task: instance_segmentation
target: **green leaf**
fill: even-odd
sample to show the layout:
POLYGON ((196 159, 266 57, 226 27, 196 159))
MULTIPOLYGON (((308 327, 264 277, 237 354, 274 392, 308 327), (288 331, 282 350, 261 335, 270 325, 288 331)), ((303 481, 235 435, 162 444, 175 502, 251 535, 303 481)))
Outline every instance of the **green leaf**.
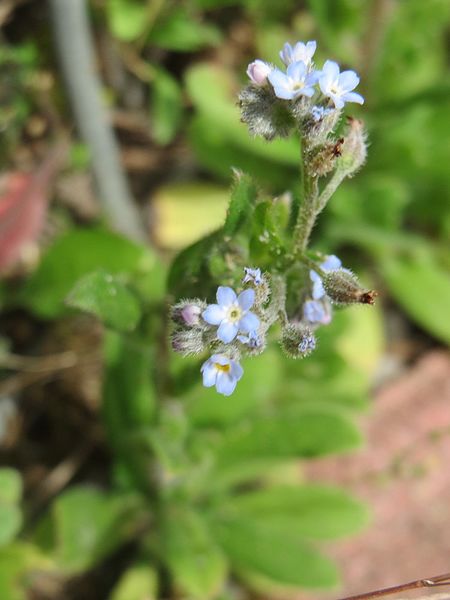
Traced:
POLYGON ((251 217, 257 196, 257 190, 255 185, 251 178, 243 173, 235 171, 234 183, 231 192, 231 196, 223 231, 225 236, 233 236, 251 217))
POLYGON ((31 585, 30 576, 32 571, 48 569, 52 567, 51 562, 39 552, 37 548, 29 544, 16 543, 0 549, 0 597, 3 600, 28 600, 30 597, 30 589, 31 585))
POLYGON ((134 340, 130 340, 114 332, 108 332, 105 338, 105 352, 107 369, 104 386, 104 402, 106 411, 113 410, 115 414, 116 430, 119 435, 125 433, 128 429, 134 430, 139 427, 151 424, 154 416, 155 402, 155 390, 151 370, 154 363, 153 350, 150 344, 144 344, 134 340))
POLYGON ((448 308, 450 304, 450 284, 448 273, 438 265, 437 259, 427 253, 419 253, 415 256, 397 256, 393 253, 385 255, 380 262, 381 271, 394 298, 417 323, 438 339, 446 343, 450 343, 450 321, 448 317, 448 308))
POLYGON ((222 239, 221 230, 211 234, 188 247, 178 254, 173 262, 169 273, 168 284, 168 289, 175 298, 188 297, 211 297, 215 292, 215 285, 210 281, 209 266, 209 258, 222 239))
POLYGON ((338 581, 338 574, 335 565, 328 559, 324 557, 306 542, 300 539, 295 532, 283 531, 278 531, 266 526, 264 520, 237 518, 229 519, 222 523, 215 524, 214 529, 220 542, 229 558, 234 569, 242 576, 251 582, 259 577, 283 588, 306 588, 329 587, 336 585, 338 581))
POLYGON ((219 29, 212 25, 207 23, 203 23, 195 19, 194 15, 188 13, 181 8, 174 10, 163 18, 151 32, 150 37, 151 42, 165 49, 185 52, 194 51, 206 46, 214 46, 220 43, 222 36, 219 29))
POLYGON ((68 490, 59 496, 53 503, 50 514, 41 525, 40 533, 53 533, 53 554, 58 565, 65 573, 76 574, 92 567, 122 544, 128 541, 136 532, 136 528, 140 519, 139 502, 134 495, 118 496, 109 495, 96 489, 87 487, 77 487, 68 490))
POLYGON ((22 514, 20 508, 16 505, 20 500, 22 493, 22 481, 19 472, 13 468, 0 468, 0 547, 5 545, 12 541, 18 533, 22 525, 22 514))
POLYGON ((76 308, 94 315, 107 325, 115 329, 128 332, 134 330, 141 316, 140 305, 135 295, 121 282, 110 274, 102 270, 98 270, 85 276, 78 281, 66 300, 66 304, 71 307, 76 308))
POLYGON ((105 339, 106 371, 104 380, 103 399, 103 415, 109 442, 115 452, 119 465, 123 470, 127 483, 125 488, 149 492, 151 478, 148 467, 150 451, 144 433, 154 421, 156 396, 151 365, 156 366, 155 349, 151 344, 141 344, 134 340, 130 340, 110 330, 105 339))
POLYGON ((127 41, 133 41, 140 37, 145 31, 148 25, 147 13, 148 9, 145 2, 140 2, 136 0, 108 0, 106 4, 106 12, 109 24, 112 34, 120 40, 127 41))
POLYGON ((161 536, 161 549, 164 558, 170 569, 176 585, 186 594, 191 596, 197 600, 204 600, 215 597, 224 585, 227 569, 227 563, 222 553, 216 543, 211 537, 210 531, 200 515, 188 509, 172 507, 164 519, 161 536))
POLYGON ((361 445, 361 436, 354 424, 342 412, 327 406, 302 405, 299 409, 276 414, 269 418, 260 418, 227 434, 216 450, 216 463, 212 482, 222 484, 244 479, 261 474, 261 470, 277 463, 300 457, 309 458, 347 451, 361 445))
POLYGON ((0 503, 9 504, 13 504, 19 502, 22 494, 22 480, 20 474, 17 470, 10 468, 4 467, 0 469, 0 503))
POLYGON ((20 508, 14 505, 0 503, 0 547, 4 546, 13 540, 20 530, 22 523, 22 514, 20 508))
POLYGON ((136 244, 117 234, 101 229, 84 229, 80 228, 68 232, 55 241, 44 256, 38 268, 22 287, 19 292, 18 301, 42 318, 52 318, 62 315, 68 309, 64 304, 65 298, 82 276, 102 268, 113 275, 124 273, 131 278, 136 278, 140 286, 156 289, 155 274, 159 266, 155 257, 148 248, 136 244))
POLYGON ((181 88, 176 79, 168 72, 162 69, 158 69, 153 80, 151 109, 152 127, 152 135, 155 141, 161 145, 165 145, 172 141, 177 132, 181 122, 183 109, 181 88))
POLYGON ((219 510, 223 519, 255 520, 262 521, 268 529, 272 529, 276 532, 283 532, 314 540, 325 540, 338 538, 357 532, 368 522, 368 512, 364 505, 340 489, 328 486, 315 485, 273 487, 232 496, 220 505, 219 510))
POLYGON ((56 240, 44 256, 38 268, 19 291, 17 300, 39 316, 45 318, 51 318, 62 315, 68 310, 64 303, 68 294, 80 278, 98 269, 103 269, 114 276, 124 272, 131 280, 135 279, 140 286, 151 286, 155 289, 155 273, 159 265, 156 258, 148 248, 136 244, 119 235, 103 229, 84 229, 80 228, 68 232, 56 240))
POLYGON ((143 563, 134 565, 125 571, 116 585, 111 595, 109 600, 157 600, 158 596, 158 587, 157 583, 158 579, 156 570, 149 565, 143 563))

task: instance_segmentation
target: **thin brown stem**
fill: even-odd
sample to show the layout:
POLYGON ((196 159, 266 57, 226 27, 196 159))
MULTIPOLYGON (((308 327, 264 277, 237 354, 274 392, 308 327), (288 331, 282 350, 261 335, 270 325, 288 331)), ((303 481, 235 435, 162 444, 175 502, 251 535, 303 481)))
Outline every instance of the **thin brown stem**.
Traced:
POLYGON ((367 600, 401 592, 415 589, 437 587, 450 585, 450 573, 445 574, 429 578, 421 579, 402 584, 365 593, 338 599, 341 600, 367 600))

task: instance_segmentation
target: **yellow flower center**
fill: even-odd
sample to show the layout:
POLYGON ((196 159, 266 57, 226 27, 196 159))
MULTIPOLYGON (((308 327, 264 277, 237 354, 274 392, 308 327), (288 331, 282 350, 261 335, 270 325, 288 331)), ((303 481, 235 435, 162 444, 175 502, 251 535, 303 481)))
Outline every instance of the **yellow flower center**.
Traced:
POLYGON ((231 367, 231 365, 229 364, 222 365, 218 363, 214 363, 214 365, 216 369, 225 373, 227 373, 230 371, 231 367))
POLYGON ((242 311, 239 307, 235 306, 229 310, 228 317, 229 320, 233 322, 238 321, 240 320, 242 315, 242 311))

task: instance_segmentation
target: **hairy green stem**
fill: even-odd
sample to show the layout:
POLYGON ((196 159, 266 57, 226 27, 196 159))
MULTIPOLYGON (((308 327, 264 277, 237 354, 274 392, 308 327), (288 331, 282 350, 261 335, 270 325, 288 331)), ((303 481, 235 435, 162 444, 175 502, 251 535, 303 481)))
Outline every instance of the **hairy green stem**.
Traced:
POLYGON ((301 141, 301 150, 300 173, 302 189, 302 201, 294 230, 293 243, 294 254, 305 250, 308 244, 309 240, 315 221, 316 216, 315 211, 315 206, 318 193, 318 186, 317 177, 312 177, 307 171, 306 165, 307 157, 307 148, 304 138, 301 141))
POLYGON ((348 171, 338 169, 334 174, 328 183, 320 194, 316 199, 314 209, 316 218, 325 207, 329 200, 343 180, 348 174, 348 171))

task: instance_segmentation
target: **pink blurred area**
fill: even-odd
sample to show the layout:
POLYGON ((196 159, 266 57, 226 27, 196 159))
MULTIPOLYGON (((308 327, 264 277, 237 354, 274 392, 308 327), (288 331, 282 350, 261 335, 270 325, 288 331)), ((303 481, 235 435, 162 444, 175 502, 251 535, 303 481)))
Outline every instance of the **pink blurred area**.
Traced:
POLYGON ((50 197, 52 182, 66 156, 64 148, 57 146, 48 155, 33 171, 28 173, 16 171, 3 174, 0 178, 0 275, 8 274, 13 267, 22 259, 28 247, 36 243, 44 226, 50 197))
MULTIPOLYGON (((372 511, 372 522, 369 528, 348 541, 336 543, 331 549, 342 570, 344 581, 340 596, 365 592, 423 578, 450 572, 450 355, 444 351, 431 351, 394 381, 385 385, 375 396, 371 414, 364 418, 363 428, 367 439, 366 447, 359 453, 312 462, 305 467, 309 478, 341 485, 366 502, 372 511)), ((431 591, 422 589, 422 596, 431 591)), ((437 587, 436 592, 446 591, 437 587)), ((401 597, 411 597, 403 593, 401 597)))

